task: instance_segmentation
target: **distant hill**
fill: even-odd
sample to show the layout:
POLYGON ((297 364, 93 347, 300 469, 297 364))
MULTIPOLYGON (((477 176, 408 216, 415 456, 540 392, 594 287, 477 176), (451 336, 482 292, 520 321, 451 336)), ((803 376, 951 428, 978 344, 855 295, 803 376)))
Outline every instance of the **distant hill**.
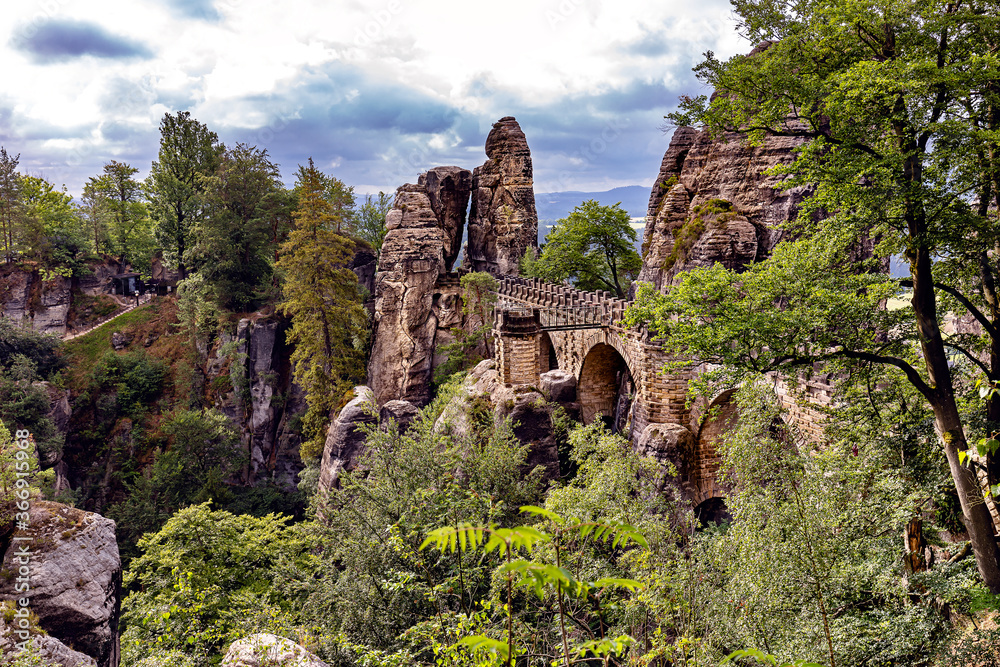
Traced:
MULTIPOLYGON (((635 185, 615 188, 607 191, 597 192, 568 191, 562 192, 535 193, 535 202, 539 220, 538 239, 541 244, 550 227, 559 219, 564 218, 578 205, 584 201, 594 199, 603 205, 610 206, 620 202, 623 209, 627 210, 632 218, 645 218, 650 194, 650 186, 635 185)), ((639 228, 638 233, 640 237, 643 229, 639 228)))

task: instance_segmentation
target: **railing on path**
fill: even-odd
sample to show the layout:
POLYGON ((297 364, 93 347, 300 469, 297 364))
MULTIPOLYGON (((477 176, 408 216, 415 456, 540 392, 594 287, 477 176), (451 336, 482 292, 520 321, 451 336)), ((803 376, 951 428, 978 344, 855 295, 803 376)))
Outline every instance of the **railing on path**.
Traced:
POLYGON ((521 312, 528 315, 537 309, 542 330, 565 330, 599 328, 613 325, 621 321, 629 302, 615 297, 609 291, 590 292, 563 285, 550 283, 534 278, 507 275, 499 278, 498 300, 497 309, 508 312, 521 312))

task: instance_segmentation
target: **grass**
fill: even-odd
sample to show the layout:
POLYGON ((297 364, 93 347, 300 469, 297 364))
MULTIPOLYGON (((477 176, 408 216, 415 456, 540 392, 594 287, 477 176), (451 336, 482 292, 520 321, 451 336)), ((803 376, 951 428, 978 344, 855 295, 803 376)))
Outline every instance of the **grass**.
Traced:
POLYGON ((113 333, 131 333, 133 344, 141 344, 143 336, 153 330, 165 332, 170 323, 176 322, 176 304, 172 298, 156 298, 147 305, 132 310, 108 322, 87 334, 66 342, 65 349, 69 363, 69 386, 76 391, 82 389, 91 370, 105 353, 112 350, 111 337, 113 333))

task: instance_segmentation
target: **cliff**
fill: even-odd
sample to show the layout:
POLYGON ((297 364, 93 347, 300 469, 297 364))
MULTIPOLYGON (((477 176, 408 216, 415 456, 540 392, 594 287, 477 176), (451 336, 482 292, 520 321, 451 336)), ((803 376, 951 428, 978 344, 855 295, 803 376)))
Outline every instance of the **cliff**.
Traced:
POLYGON ((810 192, 805 187, 784 191, 775 188, 783 177, 765 173, 773 167, 794 160, 793 152, 804 140, 792 137, 769 137, 760 145, 750 145, 743 134, 730 133, 721 139, 715 139, 707 132, 681 126, 675 130, 651 191, 643 241, 643 267, 637 280, 650 282, 660 289, 668 287, 679 273, 692 268, 712 266, 716 261, 733 270, 767 257, 786 234, 778 226, 797 217, 799 205, 810 192))

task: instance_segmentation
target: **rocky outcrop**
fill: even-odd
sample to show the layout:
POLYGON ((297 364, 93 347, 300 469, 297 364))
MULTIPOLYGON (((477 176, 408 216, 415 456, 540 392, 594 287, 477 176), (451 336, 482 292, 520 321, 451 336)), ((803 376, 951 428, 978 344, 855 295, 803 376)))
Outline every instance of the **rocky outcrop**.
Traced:
POLYGON ((3 664, 14 664, 19 654, 36 654, 40 660, 39 664, 45 667, 58 665, 62 667, 96 667, 97 663, 92 657, 71 649, 54 637, 38 633, 38 629, 32 628, 28 646, 24 644, 15 627, 7 624, 2 614, 0 617, 0 656, 3 660, 3 664))
POLYGON ((533 172, 531 156, 525 136, 514 117, 504 117, 494 124, 486 143, 487 161, 472 172, 472 198, 466 254, 468 266, 475 271, 485 271, 495 275, 517 274, 520 261, 527 249, 537 247, 537 215, 533 190, 533 172))
POLYGON ((450 279, 448 271, 461 237, 471 174, 454 166, 434 169, 421 176, 416 185, 406 184, 398 189, 393 208, 386 217, 387 233, 381 249, 375 288, 374 340, 369 367, 369 382, 379 404, 392 400, 405 400, 422 407, 430 400, 436 346, 440 346, 439 333, 461 323, 457 278, 450 279))
POLYGON ((122 573, 114 522, 97 514, 86 512, 57 503, 35 500, 31 505, 29 530, 17 532, 16 537, 30 539, 13 541, 4 555, 4 570, 14 571, 21 566, 14 562, 23 544, 31 548, 29 562, 31 591, 16 593, 13 579, 0 578, 0 599, 11 600, 28 597, 31 611, 38 616, 40 626, 56 639, 93 658, 100 667, 117 667, 119 658, 118 625, 122 573))
POLYGON ((681 126, 675 130, 650 196, 643 242, 643 267, 637 280, 651 282, 659 289, 667 288, 679 273, 692 268, 713 265, 716 261, 733 270, 767 257, 785 234, 778 226, 797 217, 799 205, 810 192, 807 188, 799 187, 784 191, 775 189, 783 177, 764 173, 775 165, 790 163, 794 159, 793 150, 803 143, 803 139, 792 137, 769 137, 759 146, 750 145, 744 135, 731 132, 721 139, 713 139, 709 132, 681 126))
POLYGON ((327 667, 326 663, 290 640, 267 633, 259 633, 234 642, 229 648, 221 664, 225 667, 293 667, 327 667))
POLYGON ((239 320, 234 338, 224 335, 220 340, 220 348, 229 352, 224 356, 216 356, 208 360, 208 376, 216 376, 221 373, 227 358, 229 378, 233 391, 220 397, 217 407, 231 419, 240 434, 243 451, 250 453, 249 482, 270 481, 283 488, 295 490, 303 465, 298 453, 301 438, 292 425, 293 416, 305 410, 305 395, 293 380, 289 361, 290 350, 285 341, 286 320, 261 318, 239 320))
POLYGON ((450 273, 460 252, 466 221, 466 213, 472 188, 472 172, 455 166, 434 167, 418 177, 418 185, 425 189, 432 209, 450 245, 445 248, 445 271, 450 273))
POLYGON ((504 386, 493 360, 484 360, 474 368, 455 396, 444 409, 435 424, 435 430, 461 438, 470 435, 476 427, 473 412, 477 405, 483 405, 483 401, 491 407, 495 424, 499 424, 508 418, 513 426, 514 435, 524 444, 529 445, 527 471, 542 465, 546 479, 558 479, 560 472, 553 417, 554 405, 547 401, 538 388, 528 385, 504 386))
POLYGON ((418 416, 420 410, 414 405, 406 401, 396 400, 392 400, 384 404, 379 411, 379 423, 386 424, 390 419, 394 422, 401 432, 405 432, 418 416))
POLYGON ((7 267, 0 275, 0 314, 19 322, 23 322, 40 332, 62 335, 66 332, 67 319, 72 301, 72 283, 70 279, 59 276, 43 281, 38 274, 7 267))
POLYGON ((696 439, 689 429, 677 424, 650 424, 644 429, 635 445, 635 451, 641 456, 652 458, 662 466, 661 488, 665 489, 668 485, 675 488, 679 497, 689 500, 694 497, 695 489, 692 477, 694 472, 691 468, 691 463, 696 457, 696 439))
POLYGON ((378 411, 372 389, 366 386, 354 387, 354 398, 349 401, 329 427, 321 462, 319 482, 319 491, 322 496, 329 494, 330 490, 335 487, 342 471, 354 469, 364 449, 365 433, 359 428, 363 425, 375 423, 378 417, 378 411))

